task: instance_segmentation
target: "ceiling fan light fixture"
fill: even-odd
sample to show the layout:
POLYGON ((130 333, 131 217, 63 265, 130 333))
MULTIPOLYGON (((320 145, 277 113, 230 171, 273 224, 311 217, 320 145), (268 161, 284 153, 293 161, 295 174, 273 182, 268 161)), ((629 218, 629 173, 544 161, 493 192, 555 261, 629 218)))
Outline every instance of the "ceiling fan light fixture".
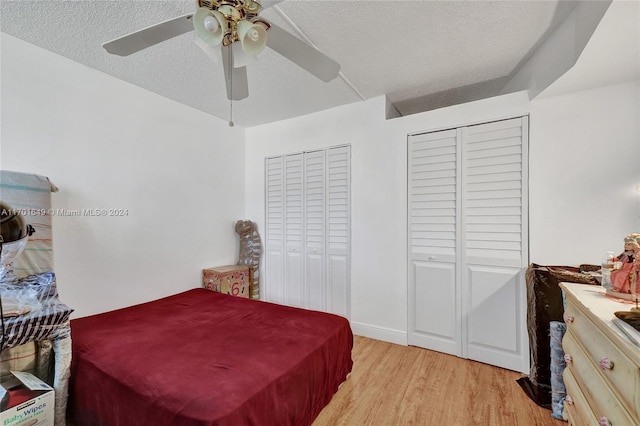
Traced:
POLYGON ((195 12, 176 17, 126 35, 108 42, 103 45, 107 52, 121 56, 126 56, 193 30, 197 33, 194 43, 215 62, 222 61, 227 95, 229 100, 240 100, 248 98, 247 65, 257 60, 257 56, 267 45, 272 50, 323 81, 328 82, 339 76, 340 64, 322 53, 314 46, 293 35, 279 26, 261 18, 259 12, 284 0, 197 0, 198 7, 195 12))
POLYGON ((227 21, 224 15, 217 11, 210 10, 203 7, 199 7, 193 16, 193 22, 194 30, 203 41, 213 45, 217 45, 221 43, 225 34, 227 31, 227 21))
POLYGON ((241 20, 237 23, 237 27, 236 29, 239 41, 241 42, 242 48, 248 55, 254 56, 260 53, 265 47, 267 39, 267 30, 264 25, 246 20, 241 20))

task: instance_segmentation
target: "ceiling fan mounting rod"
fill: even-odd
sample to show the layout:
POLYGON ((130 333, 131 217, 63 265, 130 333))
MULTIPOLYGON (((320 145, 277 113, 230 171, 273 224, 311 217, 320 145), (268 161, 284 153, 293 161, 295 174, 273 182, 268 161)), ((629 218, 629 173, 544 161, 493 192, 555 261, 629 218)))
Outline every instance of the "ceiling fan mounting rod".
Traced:
POLYGON ((222 0, 218 1, 214 0, 197 0, 198 6, 207 8, 211 10, 220 10, 222 13, 226 8, 223 6, 231 7, 241 15, 239 19, 252 19, 258 15, 262 8, 259 2, 252 0, 222 0))

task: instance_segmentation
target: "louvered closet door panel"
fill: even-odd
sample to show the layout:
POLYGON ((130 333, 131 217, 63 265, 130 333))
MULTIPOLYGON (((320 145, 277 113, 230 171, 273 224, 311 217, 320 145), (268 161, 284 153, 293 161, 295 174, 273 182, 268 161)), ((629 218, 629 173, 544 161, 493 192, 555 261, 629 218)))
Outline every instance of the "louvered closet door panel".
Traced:
POLYGON ((466 346, 469 358, 522 372, 525 356, 524 350, 525 290, 523 273, 528 261, 526 234, 527 220, 526 190, 527 184, 527 117, 467 127, 463 131, 463 153, 462 200, 464 211, 462 222, 463 267, 462 273, 464 308, 466 312, 466 346))
POLYGON ((328 304, 327 308, 330 312, 348 317, 349 313, 350 297, 349 293, 350 261, 349 257, 350 249, 350 146, 327 149, 327 179, 326 184, 327 202, 327 278, 328 304))
POLYGON ((304 286, 303 267, 303 154, 295 154, 284 157, 284 192, 285 196, 284 201, 285 220, 284 227, 285 266, 284 287, 284 299, 286 304, 294 306, 303 306, 304 297, 303 290, 304 286))
POLYGON ((464 158, 465 162, 464 177, 465 234, 466 261, 470 263, 488 265, 520 267, 522 263, 523 187, 523 119, 519 118, 466 128, 464 158))
POLYGON ((409 207, 408 227, 409 259, 409 301, 409 343, 431 349, 456 355, 461 354, 460 323, 460 305, 457 288, 457 271, 456 266, 457 254, 458 214, 457 193, 459 189, 458 167, 460 154, 458 147, 460 130, 454 129, 409 137, 408 199, 409 207))
POLYGON ((265 264, 265 299, 273 302, 280 303, 284 302, 284 289, 283 285, 284 273, 284 184, 283 180, 284 174, 284 162, 282 157, 266 159, 265 169, 266 231, 265 239, 266 243, 265 264))
POLYGON ((305 307, 316 310, 326 310, 325 265, 326 228, 325 171, 325 150, 305 153, 304 161, 305 165, 304 206, 305 226, 304 230, 305 242, 305 307))
POLYGON ((331 312, 348 317, 350 304, 350 146, 338 147, 266 159, 265 169, 266 213, 266 276, 267 300, 286 304, 331 312))

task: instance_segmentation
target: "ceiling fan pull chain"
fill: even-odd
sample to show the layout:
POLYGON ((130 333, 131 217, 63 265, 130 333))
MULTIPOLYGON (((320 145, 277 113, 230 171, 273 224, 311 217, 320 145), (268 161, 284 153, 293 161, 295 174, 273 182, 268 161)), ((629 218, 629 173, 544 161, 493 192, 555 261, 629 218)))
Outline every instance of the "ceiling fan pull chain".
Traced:
POLYGON ((229 58, 228 63, 229 68, 230 90, 230 94, 229 98, 230 104, 230 116, 229 127, 234 127, 233 118, 233 65, 232 48, 227 48, 229 58))

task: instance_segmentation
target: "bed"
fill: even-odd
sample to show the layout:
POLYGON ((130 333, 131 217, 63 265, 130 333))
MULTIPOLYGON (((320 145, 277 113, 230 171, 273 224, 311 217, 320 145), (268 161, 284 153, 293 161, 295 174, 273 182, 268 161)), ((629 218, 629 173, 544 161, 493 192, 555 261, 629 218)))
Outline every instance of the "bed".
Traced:
POLYGON ((353 338, 348 320, 339 316, 236 297, 198 288, 147 303, 71 321, 72 356, 68 414, 75 425, 182 425, 310 425, 351 371, 353 338))

